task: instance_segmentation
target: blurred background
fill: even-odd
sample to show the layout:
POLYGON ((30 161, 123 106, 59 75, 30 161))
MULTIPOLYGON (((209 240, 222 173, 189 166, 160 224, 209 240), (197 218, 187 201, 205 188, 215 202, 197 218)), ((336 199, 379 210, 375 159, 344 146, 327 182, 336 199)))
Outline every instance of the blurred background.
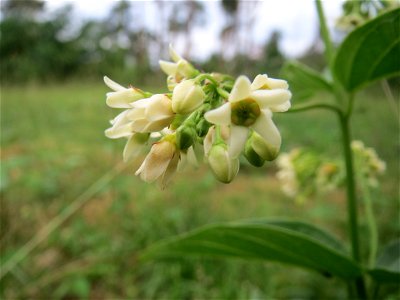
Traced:
MULTIPOLYGON (((343 190, 336 190, 324 196, 312 195, 300 204, 284 194, 276 177, 277 165, 273 162, 257 169, 243 162, 238 177, 229 185, 219 184, 205 166, 177 175, 174 184, 164 191, 142 182, 134 174, 143 158, 121 165, 124 140, 107 140, 103 133, 117 112, 105 107, 105 93, 109 91, 102 81, 104 74, 125 86, 130 84, 152 92, 165 91, 165 77, 158 68, 158 59, 168 60, 168 43, 199 69, 252 77, 262 72, 277 78, 285 61, 296 58, 317 70, 324 70, 323 48, 313 1, 165 1, 79 1, 2 0, 0 20, 1 142, 1 202, 0 261, 3 266, 19 253, 21 260, 1 279, 0 296, 5 299, 240 299, 342 299, 347 292, 344 283, 318 274, 275 264, 185 257, 172 261, 140 263, 136 259, 141 250, 159 240, 214 222, 259 217, 288 217, 320 225, 346 240, 346 204, 343 190), (36 235, 36 239, 24 253, 16 252, 36 235), (40 231, 50 223, 54 230, 40 231)), ((353 136, 374 149, 387 164, 374 205, 380 228, 380 246, 399 234, 398 212, 399 208, 399 121, 398 116, 399 78, 384 82, 379 82, 357 96, 353 128, 353 136)), ((339 157, 341 150, 335 116, 324 110, 298 114, 275 114, 274 119, 282 134, 282 152, 302 146, 323 154, 339 157)), ((346 12, 344 1, 323 1, 334 41, 338 44, 356 24, 351 20, 344 26, 336 26, 346 12)), ((361 219, 363 243, 369 242, 365 221, 361 219)))

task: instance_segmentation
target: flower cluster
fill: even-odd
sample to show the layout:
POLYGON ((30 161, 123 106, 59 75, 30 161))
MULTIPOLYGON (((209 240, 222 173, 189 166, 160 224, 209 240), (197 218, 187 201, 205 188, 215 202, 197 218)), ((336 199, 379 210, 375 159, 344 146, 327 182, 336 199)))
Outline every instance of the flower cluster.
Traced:
MULTIPOLYGON (((296 148, 287 153, 282 153, 277 160, 278 171, 276 175, 281 184, 282 191, 288 196, 300 203, 310 196, 317 194, 322 194, 340 187, 345 182, 345 167, 339 158, 331 158, 308 150, 303 148, 296 148)), ((365 180, 369 187, 374 187, 378 186, 378 176, 383 174, 386 168, 385 162, 380 159, 373 148, 365 147, 361 141, 352 141, 351 146, 356 166, 357 176, 361 176, 365 180)))
POLYGON ((199 154, 203 156, 217 179, 225 183, 231 182, 239 171, 239 158, 242 153, 253 166, 262 166, 264 162, 273 160, 277 157, 281 143, 281 136, 272 119, 273 113, 287 111, 290 107, 291 94, 286 81, 270 78, 266 74, 256 76, 252 82, 246 76, 240 76, 236 80, 230 76, 217 73, 202 73, 170 47, 172 62, 160 61, 160 67, 166 73, 168 92, 163 94, 153 94, 134 87, 126 88, 105 77, 104 82, 114 91, 107 94, 107 106, 124 110, 111 121, 111 127, 104 132, 108 138, 128 138, 123 154, 124 161, 139 155, 145 148, 151 149, 136 173, 146 182, 158 181, 163 188, 168 184, 176 170, 188 163, 196 165, 199 154))

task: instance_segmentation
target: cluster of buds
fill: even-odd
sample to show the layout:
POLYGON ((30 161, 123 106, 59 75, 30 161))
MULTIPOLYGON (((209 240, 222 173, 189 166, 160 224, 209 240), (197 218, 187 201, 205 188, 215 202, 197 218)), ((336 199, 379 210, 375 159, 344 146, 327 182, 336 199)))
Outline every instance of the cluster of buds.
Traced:
POLYGON ((163 94, 154 94, 132 87, 126 88, 105 77, 104 81, 114 91, 107 94, 107 106, 125 109, 111 121, 111 127, 104 132, 108 138, 128 138, 123 154, 124 160, 135 157, 145 149, 151 149, 136 173, 146 182, 158 181, 165 188, 177 169, 181 169, 187 163, 197 165, 199 154, 203 156, 217 179, 222 182, 229 183, 235 178, 240 166, 239 160, 241 153, 253 165, 259 167, 266 161, 274 160, 277 156, 281 145, 281 135, 272 120, 273 113, 287 111, 290 107, 291 94, 286 81, 270 78, 266 74, 256 76, 252 83, 246 76, 240 76, 236 80, 230 76, 217 73, 202 73, 170 47, 172 62, 160 61, 160 67, 166 73, 168 92, 163 94))
MULTIPOLYGON (((278 168, 277 177, 280 182, 283 193, 301 203, 307 198, 316 194, 323 194, 338 188, 343 185, 346 177, 345 167, 339 158, 332 158, 301 148, 296 148, 287 153, 282 153, 277 160, 277 164, 278 168)), ((373 148, 365 147, 361 141, 352 141, 351 146, 356 166, 357 175, 365 179, 369 187, 378 187, 378 182, 377 178, 385 172, 386 168, 385 162, 380 159, 373 148)))
POLYGON ((355 159, 356 168, 360 174, 359 175, 366 179, 367 182, 370 187, 378 187, 378 182, 377 178, 385 172, 386 168, 386 163, 378 157, 378 156, 374 148, 366 147, 362 141, 356 140, 351 142, 351 146, 355 159))

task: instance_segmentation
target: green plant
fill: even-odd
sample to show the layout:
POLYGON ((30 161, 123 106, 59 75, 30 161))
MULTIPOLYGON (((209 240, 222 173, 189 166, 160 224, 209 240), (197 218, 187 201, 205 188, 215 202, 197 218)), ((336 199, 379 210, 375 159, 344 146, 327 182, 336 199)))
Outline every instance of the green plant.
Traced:
MULTIPOLYGON (((359 205, 357 196, 353 157, 351 149, 351 119, 353 112, 355 94, 369 83, 396 75, 400 72, 398 57, 400 50, 400 42, 398 35, 400 20, 400 8, 389 11, 364 24, 349 34, 338 49, 334 49, 326 23, 321 2, 316 0, 316 7, 318 12, 328 68, 328 72, 321 74, 297 62, 287 62, 284 72, 287 76, 296 102, 289 112, 299 112, 315 109, 325 109, 335 113, 342 135, 343 159, 345 163, 349 238, 351 243, 351 255, 346 254, 345 246, 330 235, 311 225, 300 222, 256 220, 212 225, 156 244, 143 253, 142 259, 150 259, 184 255, 188 254, 214 256, 223 256, 276 261, 308 268, 329 276, 337 276, 349 284, 349 298, 368 299, 379 297, 379 286, 399 282, 400 278, 399 253, 400 242, 396 241, 384 248, 378 258, 377 263, 373 264, 374 257, 369 259, 370 265, 364 264, 359 237, 359 205), (324 100, 315 102, 306 101, 315 91, 325 93, 324 100)), ((365 202, 369 225, 372 236, 376 230, 370 200, 365 202)), ((377 247, 377 238, 371 237, 370 251, 374 252, 377 247)))

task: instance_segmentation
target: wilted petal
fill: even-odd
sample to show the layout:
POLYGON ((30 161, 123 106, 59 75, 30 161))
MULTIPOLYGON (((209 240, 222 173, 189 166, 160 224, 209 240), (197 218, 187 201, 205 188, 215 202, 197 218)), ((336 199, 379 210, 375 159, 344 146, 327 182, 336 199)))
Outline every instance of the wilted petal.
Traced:
POLYGON ((173 158, 175 154, 176 150, 174 145, 169 142, 165 141, 163 142, 155 143, 152 147, 150 153, 146 157, 144 161, 135 174, 140 175, 141 179, 147 182, 153 182, 163 174, 167 170, 168 166, 173 158))
POLYGON ((239 76, 236 80, 229 96, 229 102, 234 102, 242 100, 246 98, 250 95, 250 89, 251 83, 247 77, 245 76, 239 76))
POLYGON ((165 189, 168 184, 170 183, 174 176, 178 167, 179 159, 179 152, 175 152, 173 157, 168 165, 167 169, 165 171, 161 176, 159 183, 161 189, 165 189))
POLYGON ((106 85, 110 88, 115 91, 121 91, 126 89, 126 88, 115 82, 106 76, 104 76, 103 79, 106 85))
POLYGON ((231 122, 231 104, 228 102, 217 108, 213 110, 206 112, 204 116, 207 121, 214 124, 219 125, 229 125, 231 122))
POLYGON ((282 89, 276 89, 274 90, 257 90, 252 92, 251 94, 251 98, 255 100, 259 105, 261 109, 265 108, 269 108, 273 106, 281 105, 290 100, 291 96, 291 95, 290 91, 282 89))
POLYGON ((248 127, 241 126, 237 126, 232 124, 231 126, 231 130, 229 148, 228 150, 231 157, 233 158, 237 158, 240 154, 243 149, 247 139, 249 130, 248 127))
POLYGON ((253 129, 267 141, 270 145, 278 148, 279 150, 281 143, 281 136, 278 130, 272 120, 272 114, 269 110, 265 109, 260 111, 262 112, 261 113, 257 120, 253 125, 253 129))

